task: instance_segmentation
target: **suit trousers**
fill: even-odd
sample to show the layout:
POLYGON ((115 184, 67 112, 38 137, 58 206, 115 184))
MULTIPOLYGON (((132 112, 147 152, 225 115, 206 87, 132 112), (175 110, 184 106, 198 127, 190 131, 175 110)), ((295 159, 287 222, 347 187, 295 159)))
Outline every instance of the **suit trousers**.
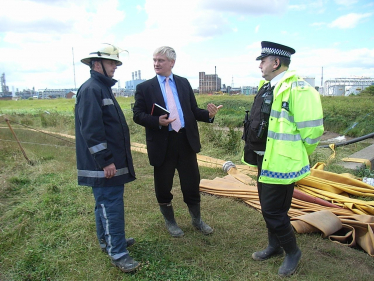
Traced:
POLYGON ((189 205, 195 205, 200 203, 200 191, 199 193, 200 175, 197 160, 197 155, 192 149, 188 141, 186 134, 185 129, 181 129, 179 132, 171 131, 169 132, 167 149, 165 159, 161 166, 154 167, 154 180, 156 196, 158 203, 169 203, 173 200, 173 195, 171 192, 173 184, 173 180, 176 170, 178 171, 184 202, 189 205))
MULTIPOLYGON (((262 214, 267 226, 268 230, 272 233, 276 233, 284 230, 288 228, 290 224, 290 219, 288 215, 288 212, 290 208, 293 195, 294 187, 294 183, 292 183, 287 185, 262 183, 257 180, 257 185, 262 214)), ((261 173, 262 166, 263 156, 257 155, 258 177, 261 173)))

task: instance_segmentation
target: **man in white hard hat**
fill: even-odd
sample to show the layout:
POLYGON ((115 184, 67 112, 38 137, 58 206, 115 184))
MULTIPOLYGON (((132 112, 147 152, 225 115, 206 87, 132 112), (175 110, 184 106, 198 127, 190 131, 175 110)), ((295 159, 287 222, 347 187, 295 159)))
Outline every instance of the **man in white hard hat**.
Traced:
POLYGON ((95 214, 97 235, 101 249, 110 256, 112 264, 124 272, 134 271, 140 264, 129 255, 127 248, 136 242, 133 238, 125 239, 124 203, 123 199, 124 189, 124 184, 135 180, 135 175, 130 147, 130 140, 129 129, 124 115, 110 88, 118 81, 113 79, 116 68, 123 64, 119 59, 119 49, 110 44, 101 44, 97 49, 93 49, 88 56, 80 61, 91 68, 91 77, 79 88, 76 99, 75 114, 77 170, 78 174, 78 184, 92 187, 95 203, 95 214))

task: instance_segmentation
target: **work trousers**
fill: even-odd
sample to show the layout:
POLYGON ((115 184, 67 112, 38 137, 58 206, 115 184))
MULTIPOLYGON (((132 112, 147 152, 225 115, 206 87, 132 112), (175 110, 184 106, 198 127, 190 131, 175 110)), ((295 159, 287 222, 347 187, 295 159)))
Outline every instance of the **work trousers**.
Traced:
POLYGON ((195 205, 200 203, 200 194, 199 189, 200 179, 200 175, 198 167, 196 154, 192 149, 189 143, 184 129, 181 129, 178 133, 174 131, 169 132, 167 149, 165 159, 162 165, 154 168, 154 180, 156 196, 158 203, 170 203, 174 197, 171 192, 173 184, 173 180, 176 170, 178 171, 184 202, 189 205, 195 205))
POLYGON ((128 253, 126 246, 125 231, 124 208, 124 202, 123 198, 124 190, 124 186, 116 186, 114 187, 94 187, 92 188, 95 200, 95 213, 97 237, 100 243, 105 240, 106 244, 106 249, 110 257, 115 260, 120 258, 128 253))
MULTIPOLYGON (((267 226, 268 230, 273 233, 277 233, 281 232, 285 230, 289 227, 290 223, 290 219, 288 215, 288 212, 290 208, 293 195, 294 187, 294 183, 292 183, 287 185, 262 183, 257 180, 257 185, 262 214, 267 226)), ((258 178, 260 175, 262 166, 263 156, 257 155, 258 178)))

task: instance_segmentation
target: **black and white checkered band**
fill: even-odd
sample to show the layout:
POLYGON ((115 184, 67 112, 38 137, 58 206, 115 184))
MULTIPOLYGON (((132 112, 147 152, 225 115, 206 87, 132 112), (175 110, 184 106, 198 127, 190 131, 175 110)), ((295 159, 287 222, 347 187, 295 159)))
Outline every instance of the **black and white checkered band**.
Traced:
POLYGON ((287 57, 291 58, 291 53, 284 50, 273 48, 267 47, 263 47, 262 50, 261 55, 273 55, 287 57))

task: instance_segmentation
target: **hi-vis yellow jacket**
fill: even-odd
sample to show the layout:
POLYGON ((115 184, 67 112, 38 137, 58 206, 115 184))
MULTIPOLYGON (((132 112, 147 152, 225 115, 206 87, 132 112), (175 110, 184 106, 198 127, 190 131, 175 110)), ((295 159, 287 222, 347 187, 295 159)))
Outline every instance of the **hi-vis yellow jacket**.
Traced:
MULTIPOLYGON (((261 174, 258 179, 260 182, 272 184, 289 184, 297 181, 305 177, 310 174, 310 168, 308 156, 315 150, 324 131, 323 122, 323 112, 319 93, 308 83, 298 76, 295 71, 288 70, 283 77, 277 84, 273 92, 273 102, 269 121, 266 148, 263 160, 261 174)), ((259 88, 266 82, 262 80, 259 88)))

